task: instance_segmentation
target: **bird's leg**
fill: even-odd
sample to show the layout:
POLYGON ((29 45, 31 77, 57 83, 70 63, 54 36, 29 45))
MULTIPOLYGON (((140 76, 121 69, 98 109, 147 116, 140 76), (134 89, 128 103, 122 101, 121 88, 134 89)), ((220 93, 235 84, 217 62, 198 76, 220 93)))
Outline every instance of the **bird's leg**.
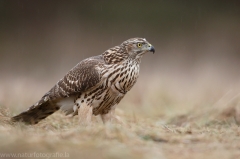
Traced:
POLYGON ((124 123, 120 117, 116 115, 115 114, 115 108, 113 108, 106 114, 101 114, 101 118, 104 124, 108 123, 109 121, 111 123, 113 120, 121 124, 125 124, 124 123))
POLYGON ((110 112, 106 114, 101 114, 101 118, 104 124, 108 123, 106 122, 111 122, 112 121, 111 114, 110 112))
POLYGON ((92 106, 88 106, 86 103, 82 103, 79 108, 78 111, 79 121, 81 125, 86 125, 91 123, 92 113, 92 106))

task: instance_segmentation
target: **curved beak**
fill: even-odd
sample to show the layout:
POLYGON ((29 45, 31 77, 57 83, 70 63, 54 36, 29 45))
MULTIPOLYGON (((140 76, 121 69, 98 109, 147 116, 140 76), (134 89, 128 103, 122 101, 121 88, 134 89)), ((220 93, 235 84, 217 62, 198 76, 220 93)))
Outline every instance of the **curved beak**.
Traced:
POLYGON ((152 51, 154 55, 155 52, 155 48, 150 44, 149 45, 149 50, 151 53, 152 51))

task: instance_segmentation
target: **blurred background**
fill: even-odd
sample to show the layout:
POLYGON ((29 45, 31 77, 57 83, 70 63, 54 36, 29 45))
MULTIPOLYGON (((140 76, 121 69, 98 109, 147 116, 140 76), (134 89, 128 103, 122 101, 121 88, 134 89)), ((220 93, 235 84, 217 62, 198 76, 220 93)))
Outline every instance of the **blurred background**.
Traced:
POLYGON ((240 1, 234 0, 222 1, 196 0, 192 1, 184 0, 158 0, 146 1, 142 0, 134 1, 127 0, 117 1, 104 0, 94 1, 60 0, 56 1, 42 0, 0 0, 0 104, 19 111, 34 103, 74 66, 85 58, 103 53, 106 49, 120 44, 131 37, 144 37, 156 48, 155 54, 145 55, 142 60, 140 78, 133 90, 123 101, 122 108, 131 105, 135 110, 141 106, 143 112, 152 108, 161 107, 162 110, 171 108, 175 101, 177 109, 181 112, 181 106, 186 106, 190 102, 189 107, 206 103, 211 104, 222 98, 225 94, 233 91, 235 95, 239 92, 240 80, 240 1))

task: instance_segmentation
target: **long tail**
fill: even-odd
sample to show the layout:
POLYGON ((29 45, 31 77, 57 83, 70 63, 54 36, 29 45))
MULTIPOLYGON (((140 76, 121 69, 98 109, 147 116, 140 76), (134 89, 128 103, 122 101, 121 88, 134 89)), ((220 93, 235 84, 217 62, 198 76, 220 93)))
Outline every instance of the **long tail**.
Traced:
POLYGON ((56 105, 56 104, 49 101, 45 101, 47 102, 40 102, 32 106, 27 110, 21 113, 20 114, 13 117, 10 119, 14 122, 23 122, 27 124, 32 124, 30 125, 36 124, 41 120, 46 118, 48 116, 52 114, 58 110, 59 110, 59 106, 56 105))

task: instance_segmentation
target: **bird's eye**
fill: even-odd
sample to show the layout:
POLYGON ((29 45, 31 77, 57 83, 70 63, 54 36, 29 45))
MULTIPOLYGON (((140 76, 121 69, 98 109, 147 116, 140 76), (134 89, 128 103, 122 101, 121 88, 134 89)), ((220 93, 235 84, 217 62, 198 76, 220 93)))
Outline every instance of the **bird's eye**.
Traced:
POLYGON ((142 43, 138 43, 137 45, 138 47, 142 47, 142 43))

